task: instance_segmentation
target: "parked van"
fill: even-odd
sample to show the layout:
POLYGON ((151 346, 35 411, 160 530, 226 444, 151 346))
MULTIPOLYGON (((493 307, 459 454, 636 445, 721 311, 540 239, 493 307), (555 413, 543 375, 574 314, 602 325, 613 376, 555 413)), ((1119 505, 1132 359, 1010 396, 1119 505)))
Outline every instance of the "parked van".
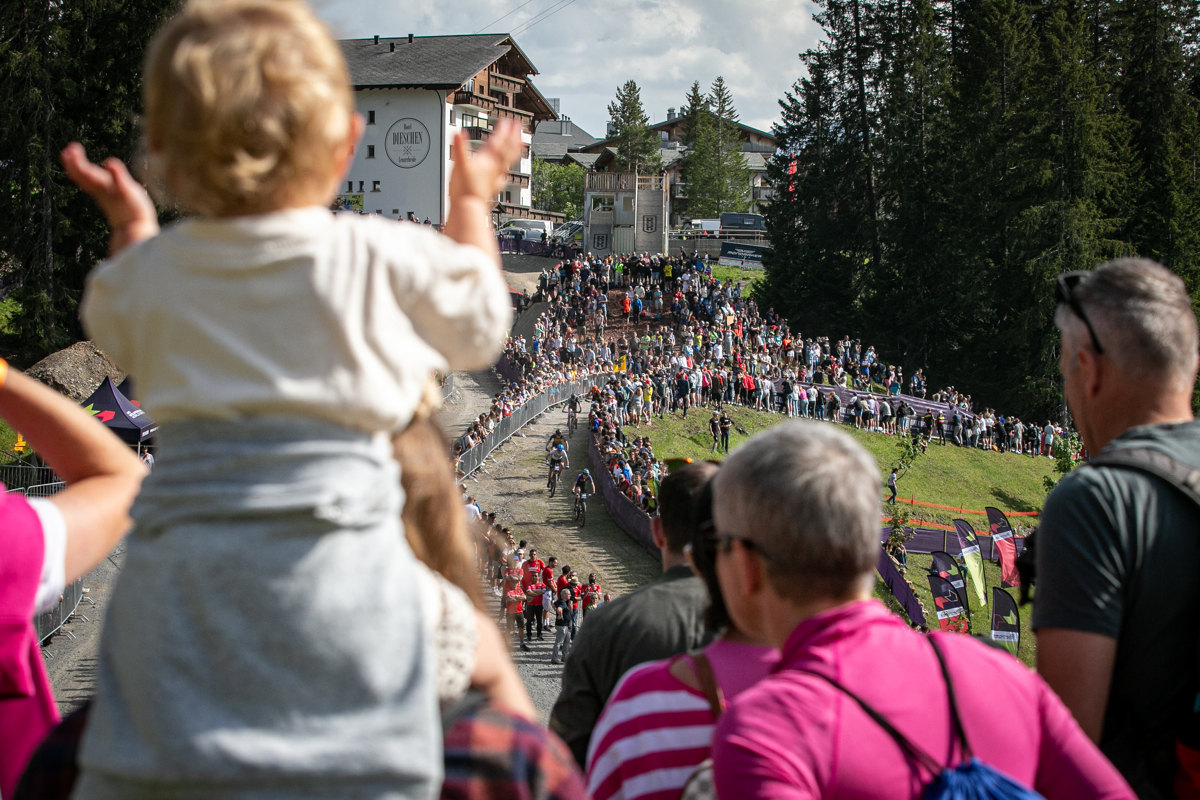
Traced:
POLYGON ((718 233, 722 222, 718 219, 693 219, 682 229, 690 234, 693 233, 697 236, 708 237, 715 237, 718 233))
POLYGON ((510 219, 499 229, 498 234, 502 236, 513 236, 519 229, 523 234, 523 238, 532 241, 541 241, 543 232, 548 238, 553 229, 553 223, 548 220, 518 219, 510 219))

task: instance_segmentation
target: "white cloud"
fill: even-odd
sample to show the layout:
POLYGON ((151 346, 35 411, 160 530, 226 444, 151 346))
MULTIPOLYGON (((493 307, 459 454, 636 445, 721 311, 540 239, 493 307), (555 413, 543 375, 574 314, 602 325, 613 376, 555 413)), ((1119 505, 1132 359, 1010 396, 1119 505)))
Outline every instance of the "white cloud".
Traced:
POLYGON ((766 130, 778 119, 778 101, 801 74, 797 54, 815 44, 821 32, 812 20, 810 3, 776 0, 611 0, 602 4, 587 0, 532 0, 512 14, 525 0, 406 0, 401 2, 374 0, 310 0, 319 14, 343 37, 459 34, 481 32, 513 32, 517 43, 541 72, 533 81, 546 96, 561 98, 561 110, 593 135, 602 136, 608 119, 606 108, 619 86, 632 77, 639 85, 644 106, 653 123, 665 119, 668 107, 679 108, 693 80, 707 91, 716 75, 724 75, 743 123, 766 130), (557 4, 560 9, 534 21, 557 4))

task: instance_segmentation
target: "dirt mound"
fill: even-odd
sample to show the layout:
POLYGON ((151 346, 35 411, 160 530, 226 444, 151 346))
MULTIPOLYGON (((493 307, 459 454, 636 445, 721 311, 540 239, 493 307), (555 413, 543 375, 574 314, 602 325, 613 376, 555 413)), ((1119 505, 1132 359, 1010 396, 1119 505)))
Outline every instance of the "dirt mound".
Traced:
POLYGON ((65 394, 76 402, 81 402, 89 397, 107 376, 117 383, 124 379, 125 373, 107 356, 90 341, 83 341, 45 357, 27 370, 26 374, 65 394))

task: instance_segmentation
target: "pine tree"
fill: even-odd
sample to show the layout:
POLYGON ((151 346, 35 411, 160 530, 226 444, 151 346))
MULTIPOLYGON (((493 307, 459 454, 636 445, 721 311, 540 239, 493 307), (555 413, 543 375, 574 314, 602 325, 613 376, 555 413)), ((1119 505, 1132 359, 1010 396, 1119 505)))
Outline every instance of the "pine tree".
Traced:
POLYGON ((750 201, 749 172, 741 151, 742 141, 738 125, 739 117, 735 108, 732 95, 721 75, 714 80, 708 99, 713 117, 715 184, 715 217, 724 212, 748 211, 750 201))
POLYGON ((655 173, 662 167, 658 140, 649 127, 650 123, 643 107, 637 82, 631 79, 617 90, 615 100, 607 106, 613 128, 611 137, 616 143, 616 160, 618 170, 642 174, 655 173))
POLYGON ((0 238, 12 299, 21 307, 11 321, 6 350, 29 362, 80 338, 77 308, 86 272, 106 254, 108 229, 97 209, 67 181, 57 161, 60 149, 76 138, 95 155, 133 156, 137 150, 136 111, 140 106, 141 62, 145 45, 176 4, 144 0, 98 0, 83 5, 43 0, 31 3, 9 3, 0 7, 0 149, 0 238))

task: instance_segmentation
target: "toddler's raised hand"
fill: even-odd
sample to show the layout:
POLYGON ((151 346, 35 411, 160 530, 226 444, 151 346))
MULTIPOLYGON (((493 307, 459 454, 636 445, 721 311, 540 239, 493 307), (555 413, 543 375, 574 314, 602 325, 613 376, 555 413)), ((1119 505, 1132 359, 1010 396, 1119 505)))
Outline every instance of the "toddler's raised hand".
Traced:
POLYGON ((112 230, 109 246, 109 255, 114 255, 128 246, 156 235, 159 230, 156 210, 146 190, 135 180, 121 161, 115 158, 106 159, 101 166, 89 161, 82 145, 73 141, 59 155, 68 177, 94 200, 104 214, 112 230))
POLYGON ((451 174, 449 190, 451 201, 472 197, 491 202, 508 182, 507 175, 520 156, 523 148, 520 124, 508 119, 499 121, 484 145, 476 153, 471 153, 466 132, 462 131, 457 135, 453 143, 454 168, 451 174))

